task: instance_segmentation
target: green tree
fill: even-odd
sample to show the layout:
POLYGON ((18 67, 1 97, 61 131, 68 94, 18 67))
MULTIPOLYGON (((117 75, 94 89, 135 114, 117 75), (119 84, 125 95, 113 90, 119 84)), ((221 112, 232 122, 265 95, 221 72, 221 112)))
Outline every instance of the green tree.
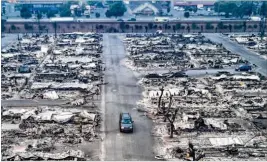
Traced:
POLYGON ((104 8, 104 4, 103 6, 102 2, 97 2, 96 7, 100 8, 104 8))
POLYGON ((170 11, 170 7, 168 7, 167 10, 168 14, 170 11))
POLYGON ((210 23, 206 23, 206 28, 207 30, 214 29, 214 26, 210 23))
POLYGON ((123 22, 120 22, 120 28, 122 31, 123 32, 124 32, 125 26, 125 22, 121 21, 123 22))
POLYGON ((214 8, 215 12, 225 12, 225 16, 228 17, 230 12, 233 16, 238 17, 249 16, 254 12, 256 12, 256 8, 257 8, 253 2, 243 1, 245 2, 217 2, 214 4, 214 8))
POLYGON ((4 32, 6 28, 5 27, 6 20, 2 19, 1 20, 1 31, 4 32))
POLYGON ((55 11, 48 11, 46 14, 48 18, 54 17, 56 13, 55 11))
POLYGON ((100 17, 100 13, 96 12, 95 14, 96 18, 99 18, 100 17))
POLYGON ((36 17, 37 17, 38 24, 39 28, 39 34, 40 32, 40 20, 42 17, 42 13, 40 12, 38 12, 36 17))
POLYGON ((229 29, 231 33, 232 31, 232 26, 233 25, 229 24, 229 29))
POLYGON ((158 15, 161 16, 163 15, 163 13, 162 9, 160 9, 158 15))
POLYGON ((129 29, 130 27, 127 23, 125 26, 126 29, 129 29))
POLYGON ((153 23, 149 22, 151 23, 148 23, 149 30, 150 29, 154 28, 153 27, 153 23))
POLYGON ((29 31, 27 30, 32 30, 34 28, 32 26, 26 23, 27 24, 24 24, 25 31, 26 30, 29 31))
POLYGON ((6 13, 6 7, 3 7, 2 10, 3 15, 7 14, 6 13))
POLYGON ((197 7, 194 7, 193 10, 194 13, 196 13, 198 9, 197 7))
POLYGON ((32 17, 32 13, 31 12, 27 6, 23 5, 20 11, 20 15, 21 17, 26 19, 32 17))
POLYGON ((40 12, 38 12, 36 17, 38 21, 39 20, 42 18, 42 13, 40 12))
POLYGON ((246 32, 247 26, 246 22, 244 20, 243 25, 243 32, 246 32))
POLYGON ((262 2, 262 4, 260 10, 260 15, 266 17, 267 17, 267 2, 262 2))
POLYGON ((252 14, 253 10, 253 8, 255 9, 256 7, 253 2, 241 2, 241 5, 235 10, 234 10, 233 14, 234 16, 242 18, 242 17, 246 16, 250 16, 252 14))
POLYGON ((190 31, 190 26, 188 24, 187 28, 188 34, 190 31))
POLYGON ((94 6, 99 2, 95 1, 87 1, 87 4, 91 6, 94 6))
POLYGON ((193 30, 198 29, 200 28, 195 24, 197 23, 192 23, 192 29, 195 29, 193 30))
POLYGON ((218 25, 219 30, 220 29, 224 29, 224 27, 223 22, 219 22, 218 25))
POLYGON ((16 27, 13 23, 11 26, 11 30, 16 30, 16 27))
POLYGON ((174 25, 172 26, 173 32, 176 32, 176 26, 174 25))
POLYGON ((106 16, 106 17, 110 18, 111 17, 111 13, 110 10, 107 10, 105 14, 106 16))
POLYGON ((177 23, 179 24, 176 24, 176 28, 177 30, 181 29, 181 24, 177 23))
POLYGON ((82 10, 79 8, 75 8, 74 11, 74 15, 78 17, 81 17, 82 15, 82 10))
POLYGON ((215 12, 224 12, 230 14, 228 13, 233 13, 233 11, 237 9, 237 5, 236 2, 217 2, 214 4, 214 8, 215 12))
POLYGON ((185 18, 189 18, 190 17, 190 13, 189 12, 185 12, 184 15, 185 18))
POLYGON ((111 4, 110 4, 109 8, 106 12, 106 16, 108 17, 115 16, 115 17, 122 16, 124 15, 124 11, 125 13, 127 9, 126 8, 123 2, 115 2, 111 4))
POLYGON ((71 15, 71 10, 70 9, 71 3, 67 3, 63 4, 60 10, 60 16, 63 17, 70 17, 71 15))

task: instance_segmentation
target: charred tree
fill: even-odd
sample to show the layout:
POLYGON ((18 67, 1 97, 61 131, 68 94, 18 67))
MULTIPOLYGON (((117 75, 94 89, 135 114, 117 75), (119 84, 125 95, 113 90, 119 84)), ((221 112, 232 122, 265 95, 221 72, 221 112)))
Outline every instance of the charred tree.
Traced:
POLYGON ((167 118, 168 115, 171 108, 173 95, 170 95, 169 99, 169 103, 167 111, 164 107, 163 114, 164 112, 164 122, 166 122, 167 118))
POLYGON ((170 138, 173 138, 174 126, 174 124, 173 124, 176 118, 178 111, 178 109, 175 109, 174 113, 172 113, 171 118, 168 116, 166 116, 166 117, 170 123, 170 138))
POLYGON ((164 87, 161 87, 160 90, 161 91, 158 102, 158 112, 161 112, 161 102, 164 90, 164 87))

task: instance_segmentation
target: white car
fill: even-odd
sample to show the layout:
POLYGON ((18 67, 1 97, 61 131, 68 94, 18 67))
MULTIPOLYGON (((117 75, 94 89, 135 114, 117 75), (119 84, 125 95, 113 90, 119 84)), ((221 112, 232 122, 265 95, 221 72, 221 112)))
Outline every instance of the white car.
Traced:
POLYGON ((173 8, 178 11, 184 11, 184 8, 176 6, 173 8))

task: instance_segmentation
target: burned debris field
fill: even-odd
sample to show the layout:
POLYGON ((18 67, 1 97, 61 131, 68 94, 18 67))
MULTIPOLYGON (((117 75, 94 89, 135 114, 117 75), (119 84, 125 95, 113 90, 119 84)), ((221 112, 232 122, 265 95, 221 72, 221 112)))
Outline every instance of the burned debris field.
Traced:
MULTIPOLYGON (((266 74, 259 73, 259 64, 252 63, 253 60, 246 59, 239 53, 234 52, 221 43, 211 41, 206 34, 165 34, 161 33, 149 34, 113 34, 81 33, 77 32, 53 35, 24 35, 3 49, 1 55, 1 85, 2 89, 1 122, 1 148, 3 161, 54 160, 118 160, 142 160, 146 159, 163 160, 209 161, 218 160, 267 160, 267 83, 266 74), (133 133, 121 133, 118 126, 119 116, 123 111, 129 112, 134 122, 133 127, 133 133), (144 143, 146 147, 138 147, 144 143)), ((255 52, 257 57, 264 57, 264 43, 257 36, 248 37, 258 44, 260 48, 246 49, 255 52)), ((236 35, 224 36, 229 42, 236 41, 236 35)))
POLYGON ((34 36, 24 36, 17 42, 2 50, 2 100, 26 100, 43 101, 43 104, 30 104, 22 106, 20 104, 9 106, 2 106, 2 123, 1 127, 2 131, 1 135, 2 147, 2 160, 99 160, 98 150, 100 138, 99 133, 100 121, 99 106, 98 102, 100 93, 100 87, 102 80, 102 63, 101 59, 102 49, 102 35, 93 33, 71 33, 69 34, 61 34, 56 37, 48 35, 36 37, 34 36), (54 101, 51 106, 51 101, 54 101))
POLYGON ((260 57, 267 60, 267 37, 265 36, 261 37, 257 35, 253 34, 227 34, 227 35, 231 40, 235 41, 241 45, 245 46, 248 49, 254 52, 259 55, 260 55, 260 57))
POLYGON ((238 54, 234 54, 227 50, 220 44, 216 44, 212 42, 206 38, 202 35, 194 34, 187 34, 183 35, 181 34, 163 35, 165 36, 149 35, 143 37, 137 34, 128 34, 124 40, 126 47, 128 55, 127 65, 135 70, 151 70, 164 69, 177 70, 200 69, 214 68, 217 69, 228 68, 246 62, 238 54))
POLYGON ((155 152, 157 152, 156 159, 199 160, 266 160, 267 149, 266 128, 267 92, 267 80, 260 74, 256 72, 236 72, 234 69, 241 64, 249 64, 249 61, 243 59, 238 55, 227 50, 220 44, 214 43, 208 39, 201 35, 184 35, 180 34, 172 35, 161 35, 163 36, 151 35, 142 36, 135 34, 128 34, 124 40, 128 55, 126 66, 136 71, 147 71, 146 75, 141 78, 138 84, 144 88, 143 96, 143 100, 138 103, 141 111, 154 121, 154 126, 152 133, 155 139, 155 152), (206 73, 199 75, 199 71, 206 69, 206 73), (199 70, 194 73, 188 73, 188 70, 199 70), (209 74, 209 69, 218 69, 209 74))

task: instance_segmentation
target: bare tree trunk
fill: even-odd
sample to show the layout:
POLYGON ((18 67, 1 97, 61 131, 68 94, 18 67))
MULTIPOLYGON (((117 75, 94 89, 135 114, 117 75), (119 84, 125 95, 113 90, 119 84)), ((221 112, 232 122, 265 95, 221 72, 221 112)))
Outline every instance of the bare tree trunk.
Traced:
POLYGON ((167 117, 170 110, 172 102, 172 97, 174 97, 170 94, 169 102, 168 109, 167 109, 165 113, 164 111, 164 121, 165 123, 167 119, 166 115, 167 117))
POLYGON ((161 93, 159 97, 158 106, 158 112, 162 111, 161 110, 161 101, 163 94, 164 90, 163 86, 162 88, 160 88, 161 93))
POLYGON ((171 127, 170 132, 171 130, 170 134, 170 138, 173 138, 174 126, 173 122, 172 124, 171 122, 171 127))
POLYGON ((171 125, 170 134, 170 138, 173 138, 174 126, 174 124, 173 124, 176 118, 176 117, 178 110, 179 109, 175 109, 175 111, 176 112, 172 113, 172 118, 171 119, 167 116, 166 116, 171 125))

